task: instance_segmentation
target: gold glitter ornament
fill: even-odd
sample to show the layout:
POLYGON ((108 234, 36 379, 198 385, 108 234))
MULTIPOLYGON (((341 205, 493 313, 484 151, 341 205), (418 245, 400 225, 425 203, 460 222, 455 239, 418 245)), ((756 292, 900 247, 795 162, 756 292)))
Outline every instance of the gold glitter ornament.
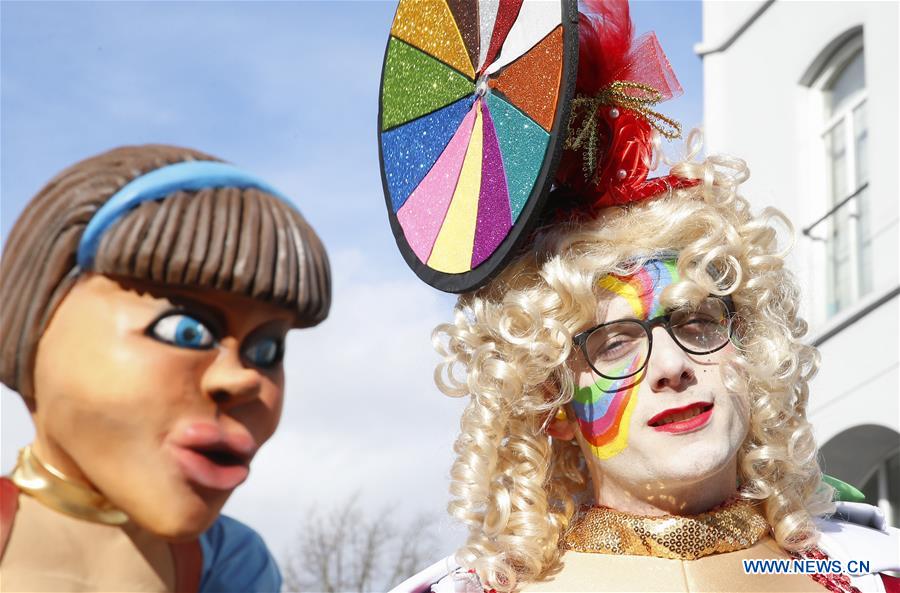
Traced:
POLYGON ((391 32, 396 37, 424 51, 474 80, 475 72, 461 34, 446 0, 401 0, 398 6, 391 32))
POLYGON ((662 93, 650 85, 631 81, 613 81, 593 96, 578 94, 571 100, 571 111, 564 148, 570 150, 584 150, 583 166, 587 180, 597 173, 597 152, 598 128, 601 108, 611 105, 632 110, 638 113, 665 138, 672 140, 681 137, 681 123, 649 108, 663 101, 662 93), (573 123, 581 116, 581 123, 576 130, 573 123))
POLYGON ((640 516, 627 514, 605 507, 592 507, 579 517, 565 536, 564 543, 566 549, 581 552, 626 555, 651 556, 661 558, 692 560, 714 554, 746 549, 761 539, 769 530, 769 525, 754 504, 745 500, 739 499, 712 511, 692 516, 640 516))

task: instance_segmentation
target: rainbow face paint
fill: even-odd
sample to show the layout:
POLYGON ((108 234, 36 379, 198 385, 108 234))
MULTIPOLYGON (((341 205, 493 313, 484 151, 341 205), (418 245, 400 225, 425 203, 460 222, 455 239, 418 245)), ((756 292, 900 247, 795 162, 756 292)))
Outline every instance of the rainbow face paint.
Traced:
MULTIPOLYGON (((582 435, 595 456, 602 460, 615 456, 626 448, 631 415, 637 400, 636 394, 640 384, 640 378, 609 379, 599 376, 594 384, 576 389, 572 404, 582 435)), ((634 274, 629 276, 607 275, 599 281, 600 288, 610 293, 610 298, 621 297, 627 302, 634 318, 642 320, 652 319, 665 313, 660 303, 660 295, 667 286, 679 280, 676 268, 676 259, 650 260, 634 274)), ((637 357, 633 360, 623 362, 622 374, 632 373, 639 365, 641 361, 637 357)))

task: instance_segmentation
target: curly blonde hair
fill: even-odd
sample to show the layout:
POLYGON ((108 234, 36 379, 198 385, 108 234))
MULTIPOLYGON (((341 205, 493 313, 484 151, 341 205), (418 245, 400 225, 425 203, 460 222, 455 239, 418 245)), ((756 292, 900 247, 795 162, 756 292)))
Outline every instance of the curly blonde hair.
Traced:
POLYGON ((776 222, 793 229, 781 213, 770 208, 755 217, 737 189, 750 175, 743 160, 716 156, 697 163, 690 156, 672 167, 672 174, 700 181, 697 185, 623 208, 609 208, 592 221, 551 225, 537 232, 533 250, 518 257, 489 285, 459 298, 453 322, 437 326, 432 337, 444 360, 434 372, 437 385, 447 396, 470 396, 454 451, 449 512, 469 527, 468 542, 456 553, 459 563, 476 571, 486 587, 508 592, 561 566, 561 540, 580 501, 591 495, 584 463, 577 443, 550 439, 543 430, 549 415, 574 397, 574 373, 566 364, 573 350, 572 337, 597 320, 598 280, 608 274, 630 274, 657 253, 678 251, 677 269, 682 280, 665 291, 662 304, 671 307, 697 302, 708 294, 731 295, 737 312, 736 359, 722 366, 723 382, 733 394, 750 394, 751 427, 737 459, 742 496, 760 500, 776 541, 788 551, 809 547, 818 536, 812 517, 833 511, 832 490, 822 484, 812 429, 805 417, 809 381, 818 366, 818 351, 800 341, 808 326, 798 315, 798 289, 779 249, 776 222))

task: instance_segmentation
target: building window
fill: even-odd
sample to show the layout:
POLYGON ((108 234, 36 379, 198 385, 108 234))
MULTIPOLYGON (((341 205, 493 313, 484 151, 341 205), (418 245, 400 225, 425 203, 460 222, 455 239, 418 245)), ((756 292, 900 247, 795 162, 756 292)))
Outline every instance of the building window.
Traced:
POLYGON ((868 180, 868 153, 867 93, 865 77, 865 55, 861 33, 844 43, 823 67, 813 86, 821 97, 822 114, 817 143, 824 155, 825 199, 826 213, 803 232, 824 244, 826 267, 826 315, 831 316, 855 302, 870 291, 872 286, 870 220, 868 180))

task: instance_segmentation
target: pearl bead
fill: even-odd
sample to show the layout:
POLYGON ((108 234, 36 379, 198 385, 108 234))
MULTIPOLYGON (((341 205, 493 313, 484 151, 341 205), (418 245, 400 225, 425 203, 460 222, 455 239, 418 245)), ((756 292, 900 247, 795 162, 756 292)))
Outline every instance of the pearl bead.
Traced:
POLYGON ((618 109, 616 108, 611 108, 609 113, 610 117, 614 119, 618 117, 619 117, 620 113, 618 109))
POLYGON ((619 180, 624 180, 627 174, 627 172, 623 169, 621 169, 617 171, 617 176, 619 180))

